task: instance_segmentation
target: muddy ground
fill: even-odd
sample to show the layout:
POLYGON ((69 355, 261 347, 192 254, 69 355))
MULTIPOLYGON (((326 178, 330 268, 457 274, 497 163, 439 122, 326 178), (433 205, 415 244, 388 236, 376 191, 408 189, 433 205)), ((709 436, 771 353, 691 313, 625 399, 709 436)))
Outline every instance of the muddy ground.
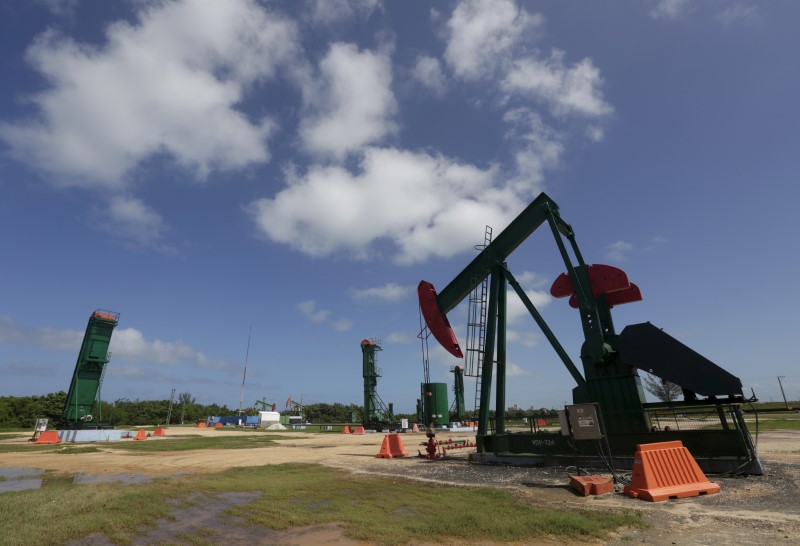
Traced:
MULTIPOLYGON (((623 531, 605 543, 616 544, 644 543, 656 545, 687 544, 799 544, 800 538, 800 431, 773 431, 759 434, 758 449, 766 475, 758 477, 708 476, 722 487, 719 494, 653 503, 631 499, 617 492, 597 497, 579 497, 567 487, 570 469, 551 467, 514 467, 470 464, 467 460, 469 449, 453 450, 446 461, 427 461, 413 457, 397 459, 377 459, 384 434, 351 435, 333 434, 277 433, 289 438, 278 440, 276 446, 248 449, 202 450, 178 452, 135 453, 115 448, 114 443, 98 444, 102 451, 69 456, 50 453, 0 453, 0 467, 20 467, 51 470, 81 476, 85 483, 102 480, 139 481, 184 473, 209 473, 231 468, 290 462, 317 463, 347 470, 357 474, 378 474, 430 482, 450 483, 464 485, 492 485, 512 489, 520 496, 549 507, 564 510, 579 508, 613 507, 640 512, 651 525, 649 529, 623 531)), ((198 500, 198 509, 204 517, 192 518, 191 509, 171 522, 162 521, 136 543, 177 543, 176 534, 207 528, 209 511, 219 514, 219 523, 205 540, 230 544, 359 544, 347 539, 336 526, 299 529, 280 534, 240 525, 220 513, 229 506, 251 500, 238 494, 198 500)), ((168 438, 150 438, 146 441, 169 441, 183 435, 266 434, 262 432, 174 428, 168 430, 168 438)), ((405 449, 415 456, 425 435, 402 435, 405 449)), ((91 537, 80 544, 107 544, 103 537, 91 537)), ((466 433, 456 433, 439 438, 463 439, 472 437, 466 433)), ((21 437, 1 443, 24 443, 25 439, 21 437)))

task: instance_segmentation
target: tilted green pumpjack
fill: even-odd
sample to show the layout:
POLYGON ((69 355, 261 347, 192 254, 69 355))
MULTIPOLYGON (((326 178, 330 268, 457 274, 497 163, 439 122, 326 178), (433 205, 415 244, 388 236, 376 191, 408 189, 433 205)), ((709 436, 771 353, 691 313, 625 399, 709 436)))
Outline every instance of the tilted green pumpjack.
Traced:
POLYGON ((573 403, 597 403, 611 455, 619 468, 630 467, 637 444, 681 440, 705 472, 764 473, 740 408, 746 402, 740 380, 648 322, 626 327, 617 335, 610 312, 613 306, 641 300, 641 292, 622 270, 607 265, 586 265, 578 248, 571 226, 562 220, 557 204, 542 193, 435 297, 434 309, 419 302, 428 327, 445 348, 458 357, 462 356, 445 316, 488 277, 490 282, 481 383, 476 462, 505 462, 515 464, 584 464, 598 460, 598 444, 592 441, 578 441, 562 433, 541 431, 511 432, 505 430, 506 343, 507 287, 511 285, 575 381, 573 403), (547 222, 566 267, 550 289, 553 297, 567 297, 580 314, 584 337, 580 355, 583 371, 582 375, 506 265, 506 259, 527 237, 547 222), (676 402, 646 403, 638 369, 681 386, 684 400, 676 402), (493 371, 496 375, 495 421, 490 431, 489 416, 493 371), (569 245, 575 260, 570 256, 565 240, 569 245))
POLYGON ((62 416, 57 427, 63 430, 112 428, 110 424, 96 420, 92 412, 97 399, 106 365, 109 361, 110 354, 108 350, 113 330, 118 324, 119 314, 102 310, 98 310, 93 312, 89 319, 81 348, 74 371, 62 416))

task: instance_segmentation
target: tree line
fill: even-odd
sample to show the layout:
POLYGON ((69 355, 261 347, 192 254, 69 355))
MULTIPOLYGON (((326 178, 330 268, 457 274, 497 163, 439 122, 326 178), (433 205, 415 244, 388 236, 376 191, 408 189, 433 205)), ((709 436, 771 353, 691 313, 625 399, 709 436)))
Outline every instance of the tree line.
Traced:
MULTIPOLYGON (((124 398, 111 402, 102 402, 94 408, 92 413, 95 421, 108 423, 114 426, 125 425, 165 425, 169 414, 169 424, 190 424, 205 420, 209 416, 225 416, 236 415, 238 411, 219 404, 199 404, 189 392, 179 394, 170 407, 170 400, 131 400, 124 398)), ((65 390, 40 396, 0 397, 0 428, 32 428, 38 418, 48 418, 53 425, 61 418, 67 398, 65 390)), ((353 414, 357 415, 355 421, 360 421, 362 408, 354 404, 330 403, 314 403, 287 412, 289 414, 301 412, 305 421, 315 423, 344 423, 353 422, 353 414)), ((256 415, 261 407, 249 407, 242 410, 242 414, 246 416, 256 415)))
MULTIPOLYGON (((216 404, 199 404, 189 392, 179 394, 170 407, 170 400, 132 400, 124 398, 111 402, 103 402, 93 408, 93 416, 96 421, 114 425, 165 425, 169 414, 169 424, 190 424, 205 420, 209 416, 226 416, 238 414, 237 410, 216 404)), ((0 397, 0 428, 32 428, 38 418, 48 418, 53 425, 61 418, 67 398, 65 390, 40 396, 0 397)), ((302 413, 303 421, 314 423, 352 423, 361 421, 363 408, 355 404, 329 403, 315 403, 283 412, 290 414, 302 413)), ((531 408, 526 410, 507 410, 506 419, 521 419, 525 417, 555 417, 555 410, 543 408, 537 409, 531 408)), ((411 422, 417 422, 417 415, 397 413, 395 417, 397 421, 405 417, 411 422)), ((242 415, 256 415, 261 407, 250 407, 242 410, 242 415)), ((468 412, 467 418, 477 417, 476 412, 468 412)), ((450 420, 456 420, 454 413, 450 420)), ((491 410, 490 419, 495 414, 491 410)))
MULTIPOLYGON (((169 413, 169 424, 193 423, 199 420, 205 420, 208 415, 233 415, 234 411, 223 405, 213 404, 208 405, 198 404, 190 393, 181 393, 170 409, 170 400, 131 400, 123 398, 112 402, 102 402, 93 408, 93 416, 96 421, 108 423, 112 425, 162 425, 167 423, 167 417, 169 413)), ((53 424, 59 421, 63 413, 67 398, 65 390, 40 396, 0 397, 0 428, 32 428, 38 418, 48 418, 53 424)), ((256 409, 250 408, 246 414, 256 414, 256 409)))

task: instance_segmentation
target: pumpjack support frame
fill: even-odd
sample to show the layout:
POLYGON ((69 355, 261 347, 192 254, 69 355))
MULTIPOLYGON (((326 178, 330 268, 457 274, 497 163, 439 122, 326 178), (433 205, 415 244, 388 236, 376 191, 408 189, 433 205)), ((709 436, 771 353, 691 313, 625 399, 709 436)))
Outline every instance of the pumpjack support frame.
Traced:
POLYGON ((561 218, 558 205, 543 192, 527 207, 438 294, 427 280, 419 283, 420 304, 428 326, 449 352, 460 358, 461 352, 446 316, 484 279, 489 278, 489 298, 483 359, 476 453, 472 459, 481 462, 503 462, 519 464, 585 464, 597 459, 597 445, 544 431, 506 432, 504 423, 506 372, 506 295, 510 284, 575 381, 573 403, 598 403, 607 432, 608 445, 617 464, 630 467, 637 444, 681 440, 705 472, 764 473, 740 408, 745 401, 740 380, 649 323, 628 326, 618 336, 610 313, 613 306, 642 300, 640 288, 629 281, 624 272, 611 266, 586 264, 576 242, 572 227, 561 218), (582 375, 506 265, 506 259, 525 239, 547 222, 566 268, 550 289, 554 297, 570 297, 570 305, 578 309, 584 336, 580 354, 582 375), (647 404, 637 370, 641 369, 682 386, 685 400, 673 403, 647 404), (493 374, 496 378, 495 397, 495 420, 490 432, 489 414, 493 374))

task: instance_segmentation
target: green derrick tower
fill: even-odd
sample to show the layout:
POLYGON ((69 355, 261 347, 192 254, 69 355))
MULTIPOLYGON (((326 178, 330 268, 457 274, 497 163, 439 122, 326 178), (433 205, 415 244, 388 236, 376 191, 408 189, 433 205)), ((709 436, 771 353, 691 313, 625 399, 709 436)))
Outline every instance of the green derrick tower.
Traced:
POLYGON ((392 413, 383 402, 377 393, 377 381, 380 376, 380 370, 377 366, 377 352, 382 350, 379 340, 373 339, 365 339, 361 341, 364 388, 364 401, 362 423, 365 428, 374 428, 380 432, 384 426, 389 426, 394 420, 392 413))
POLYGON ((62 429, 110 428, 110 425, 96 422, 92 413, 101 385, 106 365, 109 361, 110 355, 108 351, 113 330, 118 324, 119 314, 102 310, 96 310, 90 316, 71 382, 62 416, 58 427, 62 429))
POLYGON ((454 396, 454 401, 453 403, 456 421, 463 421, 465 417, 464 386, 464 366, 453 366, 450 371, 454 374, 454 384, 453 388, 454 396))

